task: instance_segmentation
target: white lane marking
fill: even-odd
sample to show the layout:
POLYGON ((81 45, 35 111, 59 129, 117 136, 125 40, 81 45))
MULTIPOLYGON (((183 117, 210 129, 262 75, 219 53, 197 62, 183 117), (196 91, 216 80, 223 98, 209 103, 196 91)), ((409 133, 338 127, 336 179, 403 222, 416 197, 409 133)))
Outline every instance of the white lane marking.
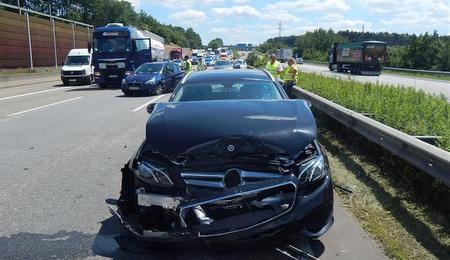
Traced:
POLYGON ((0 98, 0 101, 5 100, 16 98, 32 95, 42 93, 54 91, 59 90, 70 88, 73 88, 71 87, 60 87, 62 88, 52 89, 45 90, 33 92, 22 94, 11 96, 0 98))
POLYGON ((163 95, 159 96, 155 98, 154 98, 142 105, 138 107, 131 111, 134 112, 138 111, 144 107, 148 106, 151 103, 161 98, 166 96, 167 95, 163 95))
POLYGON ((78 96, 80 97, 77 97, 61 101, 53 103, 47 105, 41 106, 34 108, 18 112, 11 114, 8 115, 8 117, 18 115, 29 112, 40 109, 56 105, 72 101, 82 98, 82 96, 78 96))
POLYGON ((11 96, 4 97, 0 98, 0 101, 5 100, 17 98, 31 95, 43 93, 48 92, 61 90, 72 89, 83 88, 90 87, 94 86, 94 84, 92 85, 85 86, 69 87, 57 87, 59 88, 45 90, 32 92, 28 93, 11 96))

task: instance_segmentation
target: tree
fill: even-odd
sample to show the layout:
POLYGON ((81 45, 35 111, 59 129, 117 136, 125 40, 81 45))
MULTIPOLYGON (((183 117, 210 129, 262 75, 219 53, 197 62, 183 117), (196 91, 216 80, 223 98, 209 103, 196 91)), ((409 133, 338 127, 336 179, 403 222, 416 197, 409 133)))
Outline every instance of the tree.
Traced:
POLYGON ((224 45, 222 39, 220 38, 216 38, 212 40, 208 43, 208 48, 212 48, 214 50, 218 48, 223 46, 224 45))

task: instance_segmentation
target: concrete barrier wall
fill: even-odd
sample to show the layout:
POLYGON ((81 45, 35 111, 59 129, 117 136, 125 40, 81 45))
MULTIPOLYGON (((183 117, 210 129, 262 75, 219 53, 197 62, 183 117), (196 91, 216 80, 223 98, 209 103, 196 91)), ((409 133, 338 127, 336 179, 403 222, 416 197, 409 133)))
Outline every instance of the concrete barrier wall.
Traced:
MULTIPOLYGON (((54 20, 56 43, 56 61, 55 58, 55 53, 52 21, 48 18, 42 18, 30 15, 29 20, 33 64, 35 67, 40 66, 50 66, 61 65, 69 51, 74 48, 87 48, 87 44, 89 40, 92 29, 78 25, 54 20)), ((0 69, 5 68, 18 68, 31 67, 27 21, 25 13, 20 14, 3 10, 0 10, 0 69)))

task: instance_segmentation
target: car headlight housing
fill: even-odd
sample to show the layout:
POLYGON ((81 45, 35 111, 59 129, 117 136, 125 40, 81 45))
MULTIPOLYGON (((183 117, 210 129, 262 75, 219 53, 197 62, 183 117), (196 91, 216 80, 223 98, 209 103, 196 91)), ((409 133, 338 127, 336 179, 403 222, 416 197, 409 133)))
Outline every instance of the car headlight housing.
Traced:
POLYGON ((117 65, 118 68, 121 69, 125 68, 126 66, 125 67, 125 62, 118 62, 117 65))
POLYGON ((299 173, 298 177, 299 181, 299 185, 302 185, 315 182, 325 176, 327 171, 326 163, 324 158, 323 155, 317 155, 310 160, 300 165, 299 169, 299 173))
POLYGON ((99 63, 99 69, 106 69, 106 64, 104 63, 99 63))
POLYGON ((168 170, 163 167, 150 162, 144 161, 141 162, 137 162, 137 167, 135 171, 136 176, 143 181, 149 184, 165 186, 173 186, 173 183, 169 177, 169 175, 167 171, 168 170))
POLYGON ((98 71, 95 71, 94 74, 94 76, 100 77, 101 75, 102 74, 98 71))
POLYGON ((126 85, 126 81, 127 80, 123 79, 121 84, 124 85, 126 85))
POLYGON ((145 82, 145 84, 150 85, 156 84, 154 83, 156 82, 155 78, 153 78, 145 82))

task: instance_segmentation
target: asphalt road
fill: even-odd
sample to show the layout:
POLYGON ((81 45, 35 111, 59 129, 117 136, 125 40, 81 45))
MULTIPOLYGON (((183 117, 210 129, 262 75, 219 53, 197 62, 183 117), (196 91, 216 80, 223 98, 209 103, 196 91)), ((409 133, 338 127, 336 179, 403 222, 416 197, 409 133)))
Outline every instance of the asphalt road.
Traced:
POLYGON ((394 85, 401 85, 409 87, 413 87, 417 89, 420 89, 428 93, 438 95, 443 94, 450 102, 450 82, 448 81, 422 78, 405 76, 402 75, 384 74, 377 76, 352 75, 345 73, 339 73, 335 71, 331 72, 326 65, 322 65, 302 64, 304 65, 299 65, 300 71, 311 72, 315 72, 322 75, 330 77, 338 77, 344 79, 350 79, 362 82, 367 82, 387 84, 394 85))
MULTIPOLYGON (((167 250, 163 248, 144 255, 137 255, 121 250, 113 238, 124 233, 117 220, 109 213, 106 202, 118 198, 120 187, 120 169, 137 148, 144 137, 144 127, 148 116, 145 107, 150 102, 168 101, 168 94, 156 97, 124 97, 119 89, 100 89, 96 85, 63 87, 59 81, 50 79, 42 83, 33 83, 32 80, 13 82, 14 87, 0 89, 0 258, 12 259, 49 258, 128 258, 132 257, 156 259, 262 259, 285 258, 271 247, 223 251, 208 248, 175 249, 167 250)), ((307 242, 317 256, 323 259, 384 259, 382 252, 361 228, 359 224, 336 199, 335 214, 335 224, 329 232, 319 240, 307 242)))

